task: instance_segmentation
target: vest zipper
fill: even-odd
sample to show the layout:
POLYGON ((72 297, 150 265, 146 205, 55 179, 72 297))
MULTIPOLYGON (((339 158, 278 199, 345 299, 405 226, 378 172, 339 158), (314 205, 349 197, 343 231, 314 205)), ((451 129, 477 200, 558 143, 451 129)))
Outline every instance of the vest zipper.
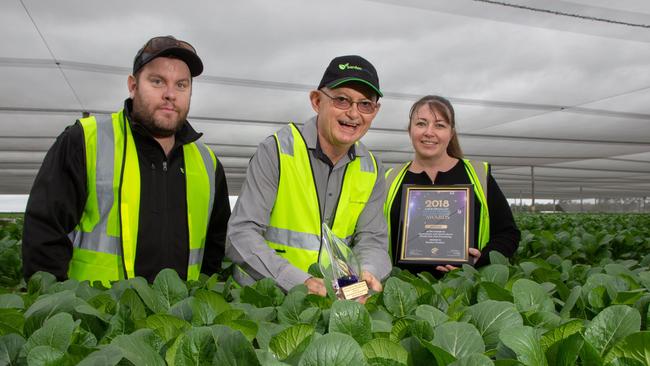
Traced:
POLYGON ((163 161, 162 165, 164 173, 165 172, 167 171, 167 161, 163 161))

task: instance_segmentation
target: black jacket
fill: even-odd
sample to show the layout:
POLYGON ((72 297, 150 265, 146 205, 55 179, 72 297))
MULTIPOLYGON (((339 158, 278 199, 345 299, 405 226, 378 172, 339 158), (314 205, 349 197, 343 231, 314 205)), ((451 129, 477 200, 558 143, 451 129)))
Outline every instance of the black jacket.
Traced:
MULTIPOLYGON (((474 267, 479 267, 489 264, 489 252, 495 250, 508 257, 512 257, 517 249, 520 238, 520 232, 517 227, 508 203, 506 199, 493 177, 488 172, 487 187, 487 204, 489 209, 490 225, 490 239, 482 251, 481 256, 474 267)), ((400 186, 406 184, 429 185, 433 184, 438 185, 472 184, 465 170, 463 162, 459 160, 457 164, 447 172, 438 172, 433 183, 426 172, 416 173, 407 171, 400 186)), ((402 199, 401 186, 391 206, 390 216, 391 222, 391 241, 394 262, 397 252, 396 245, 400 236, 400 210, 402 199)), ((440 278, 440 273, 430 266, 414 264, 408 264, 399 266, 400 268, 407 269, 413 273, 428 271, 440 278)), ((481 203, 475 194, 474 203, 475 210, 474 223, 475 243, 478 239, 481 203)))
MULTIPOLYGON (((189 237, 187 221, 186 191, 182 145, 196 141, 203 135, 196 132, 187 121, 175 137, 175 144, 167 158, 161 146, 144 127, 130 119, 131 99, 126 99, 125 112, 132 129, 139 160, 141 180, 140 206, 135 267, 135 273, 151 282, 162 268, 174 268, 182 279, 186 279, 189 250, 188 245, 189 237)), ((72 244, 68 236, 79 222, 86 202, 87 194, 84 133, 79 121, 62 132, 48 152, 34 182, 25 213, 23 240, 23 269, 26 280, 37 271, 46 271, 55 275, 58 280, 66 280, 69 262, 72 256, 72 244)), ((216 174, 214 206, 209 223, 201 272, 211 274, 219 270, 223 259, 226 228, 230 213, 228 191, 223 167, 218 160, 216 174)))

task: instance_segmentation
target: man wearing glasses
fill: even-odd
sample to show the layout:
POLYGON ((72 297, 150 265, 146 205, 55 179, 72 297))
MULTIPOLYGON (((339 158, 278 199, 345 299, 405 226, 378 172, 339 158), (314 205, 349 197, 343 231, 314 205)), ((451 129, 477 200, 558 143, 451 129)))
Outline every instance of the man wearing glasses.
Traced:
POLYGON ((317 90, 311 91, 309 95, 312 107, 317 115, 299 127, 291 123, 262 142, 250 162, 245 182, 229 223, 226 256, 239 266, 234 272, 235 279, 241 284, 249 284, 256 280, 267 277, 272 278, 286 291, 299 284, 305 284, 310 293, 325 295, 326 291, 323 280, 308 275, 309 266, 317 262, 321 233, 321 223, 327 223, 336 235, 345 240, 352 248, 362 267, 361 279, 366 281, 373 291, 382 291, 381 280, 392 270, 387 249, 387 230, 382 214, 384 184, 381 165, 359 140, 365 135, 379 109, 378 98, 382 96, 376 71, 372 64, 360 56, 342 56, 333 59, 327 68, 317 90))
POLYGON ((107 116, 93 116, 80 119, 61 134, 47 154, 34 183, 26 210, 23 240, 23 264, 26 279, 37 271, 51 272, 59 281, 68 278, 103 282, 106 286, 116 280, 141 276, 151 282, 162 268, 172 268, 184 279, 198 279, 200 271, 211 275, 220 268, 224 249, 225 233, 230 212, 227 187, 223 167, 209 148, 197 140, 201 137, 186 120, 189 111, 193 79, 203 71, 202 61, 189 43, 166 36, 152 38, 139 51, 134 59, 133 70, 127 81, 130 96, 120 111, 107 116))

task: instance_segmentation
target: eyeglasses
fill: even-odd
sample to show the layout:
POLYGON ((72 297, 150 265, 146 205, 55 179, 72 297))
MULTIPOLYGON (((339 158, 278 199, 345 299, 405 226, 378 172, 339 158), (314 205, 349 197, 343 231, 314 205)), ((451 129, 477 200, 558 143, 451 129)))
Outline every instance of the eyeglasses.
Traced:
POLYGON ((170 48, 175 47, 186 49, 196 54, 196 51, 193 46, 186 42, 181 40, 178 40, 171 36, 162 36, 150 39, 147 43, 141 50, 139 56, 143 57, 143 59, 147 55, 154 54, 166 49, 170 48))
POLYGON ((332 100, 334 107, 343 110, 349 110, 353 104, 357 104, 357 109, 360 113, 365 114, 370 114, 374 113, 377 108, 377 103, 369 100, 352 101, 351 99, 345 96, 337 96, 333 97, 322 90, 319 91, 332 100))

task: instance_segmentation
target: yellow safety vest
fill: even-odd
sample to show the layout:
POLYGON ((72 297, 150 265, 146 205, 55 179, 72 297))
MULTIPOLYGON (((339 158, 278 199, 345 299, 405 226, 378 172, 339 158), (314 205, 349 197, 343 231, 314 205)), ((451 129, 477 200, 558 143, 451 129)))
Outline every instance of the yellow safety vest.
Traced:
MULTIPOLYGON (((111 281, 135 277, 134 270, 139 218, 140 192, 140 173, 137 151, 129 123, 122 110, 99 122, 93 117, 79 119, 84 131, 88 196, 80 222, 69 236, 73 244, 73 254, 68 271, 68 277, 80 280, 99 281, 109 286, 111 281), (119 178, 123 174, 121 185, 119 178)), ((187 216, 189 239, 188 279, 198 279, 201 266, 208 224, 214 202, 216 158, 208 147, 200 143, 190 143, 183 146, 186 182, 187 216)))
MULTIPOLYGON (((466 159, 462 159, 467 174, 474 189, 475 194, 481 204, 480 213, 478 240, 479 249, 482 249, 489 241, 490 233, 489 229, 490 225, 489 211, 487 203, 487 177, 489 166, 487 162, 475 161, 466 159)), ((401 190, 401 183, 411 162, 407 162, 398 169, 389 169, 385 174, 387 190, 386 199, 384 205, 384 215, 386 219, 388 228, 389 246, 392 251, 391 234, 391 222, 390 213, 393 202, 396 196, 401 190)))
MULTIPOLYGON (((317 262, 321 239, 321 211, 307 146, 301 134, 295 125, 291 123, 274 134, 279 152, 279 170, 280 174, 277 195, 270 217, 269 224, 264 234, 267 244, 293 265, 306 272, 310 265, 317 262)), ((357 221, 371 194, 378 175, 377 164, 373 155, 368 150, 367 154, 359 154, 346 168, 331 230, 339 237, 351 245, 357 221)), ((357 144, 358 149, 365 148, 357 144)))

